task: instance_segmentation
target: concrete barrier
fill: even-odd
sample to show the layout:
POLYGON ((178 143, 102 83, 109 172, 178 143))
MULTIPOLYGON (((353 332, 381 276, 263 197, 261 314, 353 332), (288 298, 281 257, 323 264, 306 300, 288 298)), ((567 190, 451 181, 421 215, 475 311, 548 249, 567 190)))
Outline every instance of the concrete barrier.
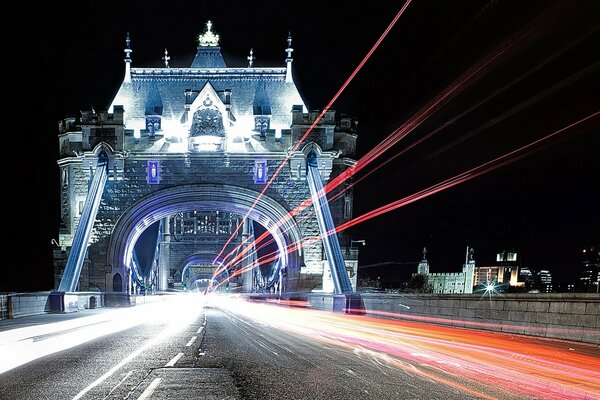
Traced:
POLYGON ((7 300, 8 318, 17 318, 26 316, 42 314, 46 312, 49 306, 48 301, 50 292, 37 292, 33 293, 27 293, 9 294, 7 300))
MULTIPOLYGON (((563 339, 600 344, 600 298, 599 294, 577 293, 554 293, 550 294, 513 294, 495 295, 491 298, 480 295, 404 294, 393 295, 383 294, 362 294, 363 301, 367 316, 407 320, 502 332, 523 334, 542 337, 563 339)), ((312 308, 327 310, 332 310, 332 296, 325 294, 310 294, 307 298, 312 308)))
MULTIPOLYGON (((56 311, 51 308, 51 292, 35 292, 33 293, 11 293, 0 295, 0 319, 16 318, 47 313, 56 311)), ((79 292, 75 293, 64 293, 61 300, 63 306, 61 312, 72 312, 85 309, 104 307, 104 293, 96 292, 79 292)))

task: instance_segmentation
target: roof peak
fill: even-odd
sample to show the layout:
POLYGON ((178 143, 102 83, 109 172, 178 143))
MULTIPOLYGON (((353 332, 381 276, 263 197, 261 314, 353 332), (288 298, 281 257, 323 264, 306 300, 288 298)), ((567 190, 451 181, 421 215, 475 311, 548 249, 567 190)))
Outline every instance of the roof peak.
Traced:
POLYGON ((218 34, 212 32, 212 23, 209 19, 206 23, 206 27, 204 32, 198 36, 198 40, 199 46, 208 47, 219 46, 219 38, 220 38, 218 34))

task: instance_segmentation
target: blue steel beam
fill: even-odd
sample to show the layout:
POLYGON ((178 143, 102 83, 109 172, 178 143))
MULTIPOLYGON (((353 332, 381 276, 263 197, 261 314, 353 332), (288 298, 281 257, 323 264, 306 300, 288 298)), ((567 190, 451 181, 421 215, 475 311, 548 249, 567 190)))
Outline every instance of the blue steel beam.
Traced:
POLYGON ((334 287, 334 292, 340 294, 345 294, 353 292, 351 283, 346 270, 346 266, 338 239, 326 196, 324 195, 322 179, 318 167, 318 161, 314 151, 307 156, 307 179, 321 234, 334 287))
POLYGON ((62 276, 58 291, 67 292, 73 292, 76 290, 90 237, 102 196, 107 178, 107 162, 98 162, 96 170, 94 173, 80 220, 75 233, 65 270, 62 276))

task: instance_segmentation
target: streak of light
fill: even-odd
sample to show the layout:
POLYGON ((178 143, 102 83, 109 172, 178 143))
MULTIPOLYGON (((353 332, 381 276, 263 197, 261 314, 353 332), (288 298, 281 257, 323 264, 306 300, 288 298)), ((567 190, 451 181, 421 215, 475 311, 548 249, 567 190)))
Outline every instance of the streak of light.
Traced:
POLYGON ((284 159, 272 175, 243 218, 215 258, 213 264, 220 257, 227 246, 235 236, 256 205, 287 163, 289 159, 300 146, 346 88, 379 46, 405 11, 412 0, 407 0, 402 7, 379 38, 366 55, 340 88, 330 101, 323 109, 311 125, 290 150, 284 159))
MULTIPOLYGON (((162 323, 167 324, 166 334, 171 334, 174 329, 180 329, 191 314, 190 307, 197 307, 193 302, 189 302, 188 297, 184 296, 169 296, 169 300, 138 306, 134 308, 102 310, 100 314, 87 317, 81 317, 66 321, 49 324, 13 329, 0 332, 0 374, 32 361, 57 352, 72 348, 97 338, 126 330, 147 323, 162 323)), ((151 347, 156 342, 148 342, 151 347)))
MULTIPOLYGON (((335 228, 335 230, 325 233, 328 235, 342 231, 370 219, 412 203, 442 191, 519 160, 537 151, 550 140, 600 115, 600 111, 595 112, 532 142, 494 159, 460 174, 408 196, 373 210, 355 218, 335 228)), ((322 235, 311 238, 307 238, 303 242, 290 244, 286 250, 288 253, 294 251, 308 244, 321 240, 322 235)), ((254 267, 255 263, 247 267, 240 269, 231 274, 229 278, 236 276, 254 267)), ((271 261, 277 257, 277 252, 274 252, 260 258, 261 261, 271 261)), ((218 287, 223 284, 224 281, 215 286, 218 287)))
POLYGON ((323 343, 347 349, 360 358, 365 355, 380 362, 480 398, 495 398, 499 394, 509 392, 520 397, 556 399, 575 398, 595 398, 600 396, 600 350, 594 346, 556 341, 547 341, 521 336, 412 322, 327 312, 293 307, 289 308, 263 303, 249 302, 237 297, 219 296, 214 305, 243 320, 250 319, 268 327, 286 332, 293 336, 300 336, 314 343, 323 343))
POLYGON ((539 147, 558 135, 562 134, 571 129, 600 115, 600 110, 593 113, 556 131, 508 153, 502 156, 496 158, 470 170, 406 197, 366 213, 343 224, 336 228, 336 232, 342 231, 362 222, 406 205, 472 179, 521 159, 526 156, 539 149, 539 147))
MULTIPOLYGON (((584 335, 591 337, 600 337, 600 330, 551 327, 533 327, 517 325, 513 325, 505 323, 496 323, 473 321, 461 321, 461 324, 468 328, 477 329, 491 329, 500 331, 507 330, 521 330, 528 335, 542 335, 546 332, 559 334, 563 335, 567 334, 584 335)), ((389 318, 427 323, 447 325, 451 325, 457 321, 448 318, 423 316, 382 311, 376 310, 366 310, 367 314, 373 316, 383 318, 389 318)), ((354 312, 358 314, 360 311, 364 312, 364 310, 358 310, 348 309, 347 312, 354 312)), ((399 306, 410 309, 409 306, 398 304, 399 306)))
MULTIPOLYGON (((432 114, 467 88, 486 73, 494 63, 510 54, 520 42, 532 34, 536 27, 533 23, 516 33, 502 43, 476 63, 420 110, 373 149, 357 161, 355 165, 333 179, 317 194, 319 198, 324 196, 360 171, 396 144, 416 128, 432 114)), ((407 2, 375 45, 351 75, 342 87, 288 154, 257 198, 245 216, 244 221, 288 160, 291 155, 299 146, 345 88, 364 63, 387 34, 395 22, 403 12, 404 8, 408 6, 407 2)), ((278 221, 277 226, 281 225, 301 212, 312 204, 312 198, 309 197, 284 217, 282 221, 278 221)), ((240 224, 223 247, 215 260, 220 256, 240 228, 240 224)), ((229 253, 237 252, 242 245, 239 245, 229 253)), ((266 237, 266 231, 256 242, 266 237)), ((211 284, 208 289, 213 289, 211 284)), ((437 130, 429 135, 434 134, 437 130)))

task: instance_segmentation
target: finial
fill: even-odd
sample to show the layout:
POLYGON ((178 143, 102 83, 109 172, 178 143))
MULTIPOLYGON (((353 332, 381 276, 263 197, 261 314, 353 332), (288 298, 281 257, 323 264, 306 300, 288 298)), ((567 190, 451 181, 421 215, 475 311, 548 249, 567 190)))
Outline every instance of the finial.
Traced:
POLYGON ((427 260, 426 259, 427 250, 425 246, 423 249, 423 260, 427 260))
POLYGON ((165 68, 169 68, 169 63, 170 57, 168 55, 168 51, 165 47, 164 56, 162 59, 164 62, 165 68))
POLYGON ((253 55, 253 50, 251 47, 249 55, 247 58, 247 59, 249 62, 248 68, 252 68, 255 58, 253 55))
POLYGON ((198 38, 199 46, 218 46, 219 39, 219 35, 212 32, 212 23, 209 19, 206 24, 206 29, 204 33, 199 35, 198 38))
POLYGON ((287 40, 288 46, 285 51, 286 51, 287 55, 286 60, 286 80, 284 80, 288 83, 292 83, 293 82, 292 73, 292 63, 293 59, 292 57, 292 53, 294 50, 291 46, 292 42, 291 31, 288 33, 288 37, 287 40))
POLYGON ((291 32, 290 30, 287 40, 288 46, 285 51, 286 51, 287 55, 286 62, 290 62, 293 61, 292 58, 291 53, 295 50, 291 47, 292 41, 291 32))
POLYGON ((125 54, 125 71, 124 82, 131 82, 131 61, 132 63, 131 54, 132 51, 130 45, 131 41, 130 37, 129 32, 127 32, 126 39, 126 46, 124 50, 125 54))
POLYGON ((124 49, 125 55, 126 53, 125 59, 124 61, 128 63, 132 62, 131 61, 131 53, 132 51, 130 45, 131 41, 130 37, 129 32, 127 32, 126 39, 126 48, 124 49))

